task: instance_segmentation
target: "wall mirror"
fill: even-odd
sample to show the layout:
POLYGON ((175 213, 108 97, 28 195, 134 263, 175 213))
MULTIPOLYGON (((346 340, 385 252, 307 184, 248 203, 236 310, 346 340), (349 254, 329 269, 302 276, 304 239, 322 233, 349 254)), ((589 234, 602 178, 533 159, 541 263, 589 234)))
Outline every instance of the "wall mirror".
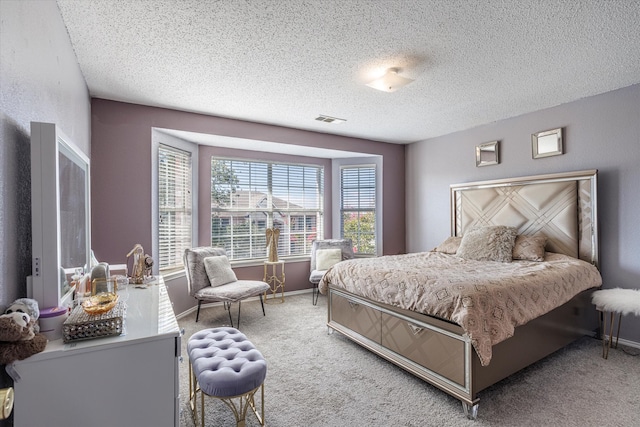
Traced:
POLYGON ((476 167, 484 166, 499 164, 499 152, 498 141, 491 141, 493 142, 484 143, 476 146, 476 167))
POLYGON ((54 124, 32 122, 31 127, 32 233, 32 248, 33 260, 30 293, 32 298, 36 299, 42 308, 64 306, 70 303, 74 289, 71 285, 71 278, 77 269, 87 270, 90 263, 90 174, 88 157, 63 134, 54 124))
POLYGON ((563 147, 562 128, 555 129, 539 132, 532 134, 532 154, 534 159, 539 158, 564 154, 563 153, 563 147))

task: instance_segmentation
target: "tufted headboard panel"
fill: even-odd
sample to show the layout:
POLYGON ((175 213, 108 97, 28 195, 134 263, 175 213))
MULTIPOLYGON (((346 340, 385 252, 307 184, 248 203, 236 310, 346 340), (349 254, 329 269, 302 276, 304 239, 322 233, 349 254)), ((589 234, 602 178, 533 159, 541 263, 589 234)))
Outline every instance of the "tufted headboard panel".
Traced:
POLYGON ((598 261, 597 217, 596 212, 597 170, 583 171, 458 184, 451 185, 452 236, 462 236, 467 229, 488 225, 504 225, 516 227, 520 234, 533 235, 541 232, 548 237, 547 250, 579 258, 597 265, 598 261))

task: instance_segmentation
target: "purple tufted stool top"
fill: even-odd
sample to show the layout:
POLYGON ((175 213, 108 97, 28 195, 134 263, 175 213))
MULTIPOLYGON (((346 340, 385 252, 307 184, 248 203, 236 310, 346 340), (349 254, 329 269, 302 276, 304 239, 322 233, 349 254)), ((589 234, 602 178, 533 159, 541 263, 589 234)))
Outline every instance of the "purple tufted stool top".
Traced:
POLYGON ((244 421, 247 407, 251 406, 259 421, 264 425, 264 391, 263 384, 266 377, 267 365, 262 355, 243 333, 234 328, 226 327, 201 330, 190 337, 187 346, 187 352, 189 356, 191 375, 189 379, 194 381, 190 386, 191 391, 190 398, 195 418, 196 414, 195 397, 198 391, 202 393, 202 425, 204 425, 204 394, 226 401, 228 406, 233 398, 240 398, 240 408, 236 409, 235 405, 230 406, 235 413, 238 426, 244 425, 244 421), (254 394, 262 385, 262 417, 257 413, 254 400, 254 394))

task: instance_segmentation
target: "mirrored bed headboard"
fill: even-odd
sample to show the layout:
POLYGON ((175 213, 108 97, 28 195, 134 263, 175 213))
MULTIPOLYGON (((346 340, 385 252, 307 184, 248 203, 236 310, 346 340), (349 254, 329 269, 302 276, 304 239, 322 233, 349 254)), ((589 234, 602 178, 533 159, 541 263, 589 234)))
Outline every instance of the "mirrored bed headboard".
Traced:
POLYGON ((547 236, 547 250, 572 256, 598 266, 597 193, 597 170, 582 171, 457 184, 450 185, 451 201, 451 236, 462 236, 466 230, 474 227, 490 225, 504 225, 516 227, 520 234, 531 235, 541 233, 547 236))

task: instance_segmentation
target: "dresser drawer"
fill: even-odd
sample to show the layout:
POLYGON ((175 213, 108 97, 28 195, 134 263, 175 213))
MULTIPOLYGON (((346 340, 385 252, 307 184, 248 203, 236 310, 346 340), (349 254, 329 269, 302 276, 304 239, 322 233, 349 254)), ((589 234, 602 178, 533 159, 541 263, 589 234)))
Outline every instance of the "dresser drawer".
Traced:
POLYGON ((331 321, 338 323, 367 338, 379 344, 381 336, 381 328, 380 323, 381 315, 380 311, 351 299, 337 294, 333 293, 330 300, 331 306, 331 321))
POLYGON ((381 342, 383 346, 412 361, 464 387, 465 382, 464 367, 464 342, 460 340, 392 316, 381 312, 382 331, 381 342))

